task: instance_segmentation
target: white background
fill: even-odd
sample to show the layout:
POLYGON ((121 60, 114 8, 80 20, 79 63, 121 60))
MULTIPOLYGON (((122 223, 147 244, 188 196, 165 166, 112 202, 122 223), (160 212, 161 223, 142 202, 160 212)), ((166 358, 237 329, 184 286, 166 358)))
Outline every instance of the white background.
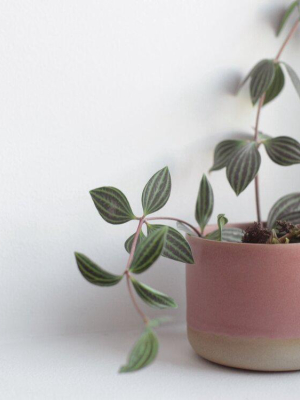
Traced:
MULTIPOLYGON (((252 133, 255 117, 247 89, 235 96, 239 81, 258 60, 275 56, 284 38, 275 38, 274 32, 283 9, 290 3, 284 0, 236 0, 215 2, 199 0, 66 0, 62 1, 2 0, 0 4, 1 119, 0 166, 1 170, 0 223, 1 248, 0 311, 0 339, 5 342, 14 338, 60 334, 79 334, 141 327, 140 322, 129 300, 124 282, 116 287, 106 289, 94 287, 83 280, 75 266, 74 250, 84 253, 111 272, 122 273, 127 259, 123 244, 136 227, 134 222, 119 226, 108 225, 98 214, 89 195, 89 190, 106 185, 117 187, 125 193, 137 215, 142 213, 140 200, 143 187, 154 173, 166 165, 170 168, 173 186, 170 201, 157 215, 175 216, 193 222, 195 201, 201 176, 211 167, 214 147, 219 141, 244 133, 252 133)), ((300 140, 299 99, 287 78, 286 87, 281 97, 266 107, 262 115, 262 129, 273 136, 288 135, 300 140)), ((231 222, 255 220, 254 191, 253 183, 238 199, 228 185, 224 170, 210 175, 215 194, 214 222, 218 213, 225 213, 231 222)), ((261 173, 262 211, 265 219, 271 205, 282 195, 299 190, 299 166, 284 168, 271 163, 263 152, 261 173)), ((172 314, 178 322, 185 319, 185 289, 184 266, 162 258, 144 277, 143 281, 175 297, 181 308, 172 314)), ((297 34, 284 54, 285 59, 300 73, 300 33, 297 34)))

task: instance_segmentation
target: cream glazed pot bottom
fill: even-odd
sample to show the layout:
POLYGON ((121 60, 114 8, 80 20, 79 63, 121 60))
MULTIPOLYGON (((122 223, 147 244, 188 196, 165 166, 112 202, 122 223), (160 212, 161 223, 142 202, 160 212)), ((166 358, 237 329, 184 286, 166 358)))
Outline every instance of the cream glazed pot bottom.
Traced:
MULTIPOLYGON (((195 264, 186 266, 187 312, 187 328, 189 341, 196 353, 206 359, 219 364, 237 368, 261 371, 285 371, 300 370, 300 244, 278 245, 247 244, 220 242, 212 241, 196 237, 187 236, 194 255, 195 264)), ((250 224, 235 224, 236 227, 244 228, 250 224)), ((210 226, 207 231, 215 230, 216 226, 210 226)))

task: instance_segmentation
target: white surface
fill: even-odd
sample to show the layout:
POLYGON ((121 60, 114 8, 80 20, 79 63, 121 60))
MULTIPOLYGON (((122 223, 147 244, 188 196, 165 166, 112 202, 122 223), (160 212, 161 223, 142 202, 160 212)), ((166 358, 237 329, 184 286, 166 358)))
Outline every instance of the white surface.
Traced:
POLYGON ((140 332, 112 333, 100 333, 35 339, 2 345, 0 349, 1 356, 0 369, 1 378, 0 397, 6 400, 86 400, 109 400, 113 399, 120 400, 186 399, 195 400, 298 400, 300 388, 300 373, 259 373, 236 370, 215 365, 202 359, 194 353, 187 341, 184 327, 165 327, 158 330, 160 341, 160 352, 157 360, 152 366, 139 372, 121 375, 117 373, 119 367, 125 360, 127 351, 136 339, 140 332))

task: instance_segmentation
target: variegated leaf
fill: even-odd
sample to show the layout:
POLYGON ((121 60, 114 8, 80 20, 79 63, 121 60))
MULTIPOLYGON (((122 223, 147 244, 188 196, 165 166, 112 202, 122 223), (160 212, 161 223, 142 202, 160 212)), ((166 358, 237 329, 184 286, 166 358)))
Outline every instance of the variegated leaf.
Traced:
POLYGON ((279 64, 276 64, 275 69, 275 75, 273 80, 271 84, 266 92, 266 94, 263 105, 265 105, 270 102, 278 96, 284 87, 285 79, 282 69, 279 64))
POLYGON ((283 166, 289 166, 295 164, 300 163, 300 143, 294 139, 286 136, 277 137, 272 139, 265 140, 263 143, 266 149, 267 153, 273 162, 283 166))
POLYGON ((200 227, 202 233, 211 216, 213 211, 214 201, 213 191, 211 186, 205 174, 204 174, 201 181, 197 198, 196 205, 195 213, 195 217, 200 227))
POLYGON ((283 221, 285 221, 293 224, 296 225, 300 224, 300 211, 296 211, 282 215, 280 219, 283 221))
MULTIPOLYGON (((189 264, 194 264, 194 261, 191 249, 188 243, 182 234, 172 227, 168 227, 168 231, 166 237, 164 248, 161 254, 163 256, 170 259, 189 264)), ((147 227, 149 235, 153 231, 161 229, 165 225, 152 225, 148 224, 147 227)))
POLYGON ((177 222, 176 225, 178 229, 182 231, 191 236, 196 236, 195 231, 194 231, 186 225, 180 222, 177 222))
MULTIPOLYGON (((236 228, 224 228, 222 231, 222 241, 227 242, 233 242, 238 243, 242 242, 242 239, 244 235, 244 231, 242 229, 236 228)), ((205 236, 206 239, 213 240, 218 240, 219 236, 219 230, 216 230, 205 236)))
POLYGON ((267 225, 270 229, 274 228, 276 220, 281 220, 283 216, 289 214, 293 212, 300 212, 300 192, 296 192, 282 197, 274 204, 270 211, 268 216, 267 225))
MULTIPOLYGON (((127 239, 124 245, 127 252, 130 253, 132 246, 134 240, 135 234, 133 234, 127 239)), ((137 246, 146 239, 146 237, 142 231, 141 231, 138 238, 137 242, 137 246)))
POLYGON ((239 86, 239 90, 238 88, 239 91, 242 87, 248 80, 256 71, 257 70, 263 65, 264 65, 264 63, 268 60, 262 60, 256 64, 247 75, 244 80, 243 80, 239 86))
POLYGON ((112 286, 118 283, 123 277, 123 275, 114 275, 106 271, 101 268, 87 257, 80 253, 75 253, 76 262, 80 272, 86 280, 93 284, 100 286, 112 286))
POLYGON ((172 308, 176 308, 178 307, 175 301, 170 297, 138 281, 133 277, 131 277, 131 280, 135 290, 138 295, 145 303, 151 307, 161 309, 172 308))
POLYGON ((119 189, 112 187, 103 187, 89 191, 98 211, 104 220, 112 224, 122 224, 127 222, 136 218, 133 213, 129 203, 127 199, 123 193, 119 189))
POLYGON ((225 216, 225 214, 219 214, 217 218, 218 228, 218 241, 223 241, 222 233, 223 229, 224 226, 228 223, 228 219, 225 216))
POLYGON ((121 373, 137 371, 147 366, 153 362, 157 355, 159 346, 157 337, 155 333, 148 327, 134 346, 129 356, 128 361, 126 365, 121 367, 119 371, 121 373))
POLYGON ((137 274, 141 273, 147 270, 157 259, 160 255, 164 247, 167 233, 169 228, 164 227, 158 230, 155 230, 149 234, 149 235, 138 247, 135 252, 131 266, 130 271, 137 274))
POLYGON ((272 83, 275 75, 275 66, 273 60, 264 60, 264 62, 257 66, 251 75, 250 92, 253 105, 255 105, 262 95, 268 90, 272 83))
POLYGON ((287 9, 282 19, 277 32, 277 36, 279 36, 289 18, 299 3, 298 0, 297 0, 290 4, 290 5, 287 9))
POLYGON ((255 142, 250 142, 235 153, 228 165, 226 170, 227 178, 231 186, 237 195, 244 191, 246 188, 255 177, 258 172, 261 162, 261 158, 259 153, 255 142))
POLYGON ((145 216, 146 215, 153 213, 157 211, 163 207, 169 199, 171 191, 171 177, 167 166, 161 170, 154 174, 145 187, 142 194, 142 203, 145 216))
POLYGON ((246 141, 242 140, 226 140, 221 142, 216 146, 214 154, 214 162, 212 168, 208 171, 214 171, 219 170, 227 166, 228 163, 233 154, 240 148, 247 143, 246 141))
POLYGON ((283 63, 285 66, 292 82, 296 90, 299 97, 300 97, 300 80, 298 76, 292 67, 287 64, 288 63, 283 63))

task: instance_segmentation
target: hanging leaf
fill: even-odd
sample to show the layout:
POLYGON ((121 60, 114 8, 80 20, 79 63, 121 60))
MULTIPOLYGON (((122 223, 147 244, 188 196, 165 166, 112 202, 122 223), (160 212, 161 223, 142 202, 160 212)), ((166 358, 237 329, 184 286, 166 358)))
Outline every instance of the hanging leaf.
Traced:
POLYGON ((300 143, 294 139, 286 136, 277 137, 272 139, 265 140, 263 143, 266 149, 267 153, 273 162, 283 166, 289 166, 295 164, 300 163, 300 143))
POLYGON ((290 78, 293 84, 295 89, 296 89, 298 95, 300 98, 300 80, 298 76, 292 67, 290 66, 286 63, 281 63, 284 64, 286 68, 290 78))
POLYGON ((296 192, 298 193, 294 193, 284 196, 277 201, 273 206, 270 211, 268 216, 267 225, 270 229, 274 228, 274 227, 276 220, 281 220, 283 216, 289 214, 293 212, 299 212, 300 210, 300 192, 296 192))
POLYGON ((89 191, 98 211, 104 220, 112 224, 122 224, 134 219, 136 219, 132 211, 129 203, 126 197, 121 191, 116 188, 112 187, 103 187, 89 191))
POLYGON ((203 174, 196 202, 195 217, 200 227, 202 233, 211 216, 213 211, 214 201, 213 191, 211 186, 205 174, 203 174))
POLYGON ((275 68, 273 60, 264 60, 264 62, 255 68, 251 76, 250 91, 252 102, 254 106, 262 95, 268 90, 272 83, 275 75, 275 68))
POLYGON ((296 225, 300 224, 300 211, 296 211, 282 215, 280 219, 283 221, 289 222, 290 223, 296 225))
POLYGON ((139 339, 130 353, 128 361, 126 365, 121 367, 119 371, 120 373, 131 372, 139 370, 147 366, 153 362, 158 352, 159 345, 157 337, 153 331, 148 327, 139 339))
POLYGON ((161 309, 172 308, 176 308, 178 307, 174 300, 170 297, 142 283, 137 281, 134 277, 131 276, 131 280, 136 292, 139 296, 145 303, 151 307, 161 309))
POLYGON ((276 36, 279 36, 285 25, 291 15, 298 4, 298 0, 296 0, 289 6, 284 15, 279 26, 276 36))
POLYGON ((262 66, 264 65, 266 61, 269 61, 267 60, 262 60, 256 64, 248 74, 244 80, 243 80, 239 86, 238 90, 240 90, 242 87, 248 80, 256 71, 257 70, 262 66))
MULTIPOLYGON (((133 234, 127 239, 124 245, 127 252, 130 253, 132 246, 134 240, 135 234, 133 234)), ((141 231, 138 238, 136 247, 138 247, 138 245, 146 239, 146 237, 142 231, 141 231)))
MULTIPOLYGON (((244 231, 242 229, 236 228, 224 228, 222 231, 222 241, 227 242, 233 242, 238 243, 242 242, 242 239, 244 235, 244 231)), ((217 241, 219 237, 219 230, 216 230, 205 236, 205 239, 213 240, 217 241)))
MULTIPOLYGON (((193 257, 192 252, 188 243, 182 234, 172 227, 168 227, 168 231, 166 237, 164 248, 161 255, 170 259, 189 264, 194 264, 194 260, 193 257)), ((164 225, 153 225, 147 224, 148 235, 153 231, 158 230, 164 227, 164 225)))
POLYGON ((197 236, 193 230, 186 225, 180 222, 177 222, 176 225, 178 229, 182 231, 191 236, 197 236))
POLYGON ((228 219, 225 216, 225 214, 219 214, 217 218, 218 228, 218 241, 222 241, 222 231, 224 226, 228 223, 228 219))
POLYGON ((278 96, 284 87, 285 79, 282 69, 279 64, 276 64, 275 69, 275 75, 273 80, 270 86, 266 92, 265 100, 263 105, 265 105, 270 102, 278 96))
POLYGON ((123 277, 123 275, 114 275, 106 271, 101 268, 87 257, 80 253, 75 253, 76 260, 79 270, 85 279, 91 283, 100 286, 112 286, 117 284, 123 277))
POLYGON ((250 142, 235 153, 228 165, 226 170, 227 178, 231 186, 237 195, 244 191, 246 188, 255 177, 258 172, 261 162, 261 158, 259 153, 255 142, 250 142))
POLYGON ((144 212, 144 216, 155 212, 162 208, 167 202, 170 196, 171 190, 171 177, 167 166, 161 170, 154 174, 145 187, 143 191, 142 198, 142 203, 144 212))
POLYGON ((210 172, 222 169, 222 168, 226 167, 232 156, 237 150, 246 144, 247 144, 247 142, 243 140, 226 140, 221 142, 216 146, 214 154, 214 162, 212 168, 208 171, 210 172))
POLYGON ((153 231, 138 247, 135 252, 131 266, 130 271, 137 274, 141 273, 147 270, 157 259, 160 255, 164 247, 167 233, 169 228, 165 227, 161 228, 161 229, 153 231))

